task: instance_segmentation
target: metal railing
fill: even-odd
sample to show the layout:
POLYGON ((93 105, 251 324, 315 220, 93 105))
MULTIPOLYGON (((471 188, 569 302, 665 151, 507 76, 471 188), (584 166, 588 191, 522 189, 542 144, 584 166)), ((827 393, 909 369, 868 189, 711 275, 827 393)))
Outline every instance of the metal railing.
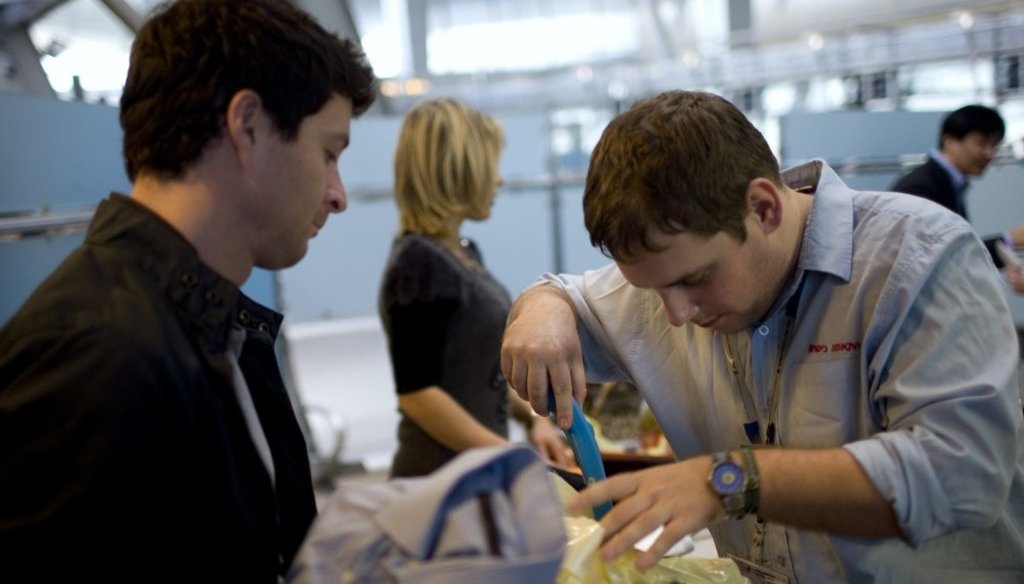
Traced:
MULTIPOLYGON (((78 208, 60 209, 45 208, 33 211, 0 212, 0 242, 9 242, 34 237, 53 237, 84 232, 93 216, 95 206, 78 208)), ((864 175, 890 173, 905 173, 926 161, 926 154, 918 153, 894 157, 830 159, 825 161, 841 175, 864 175)), ((543 191, 554 197, 561 188, 582 188, 587 174, 580 172, 559 172, 545 175, 511 178, 501 186, 501 193, 516 194, 543 191)), ((390 185, 361 185, 350 190, 349 197, 353 200, 374 202, 393 199, 390 185)), ((991 166, 1024 166, 1024 159, 1017 159, 1007 153, 995 158, 991 166)), ((794 160, 783 162, 786 167, 803 161, 794 160)))
POLYGON ((95 206, 89 207, 57 210, 46 208, 34 211, 17 211, 0 214, 0 242, 9 241, 16 241, 31 237, 51 237, 81 232, 85 230, 95 211, 95 206))

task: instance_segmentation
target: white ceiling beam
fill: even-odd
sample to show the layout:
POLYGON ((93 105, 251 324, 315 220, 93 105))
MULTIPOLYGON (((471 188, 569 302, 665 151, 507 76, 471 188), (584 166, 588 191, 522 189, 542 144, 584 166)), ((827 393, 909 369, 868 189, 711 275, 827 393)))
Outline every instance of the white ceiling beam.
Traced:
POLYGON ((12 75, 10 81, 23 92, 46 97, 56 97, 56 93, 50 83, 40 61, 40 56, 27 31, 27 25, 23 25, 12 30, 8 30, 0 39, 0 44, 10 58, 12 75))

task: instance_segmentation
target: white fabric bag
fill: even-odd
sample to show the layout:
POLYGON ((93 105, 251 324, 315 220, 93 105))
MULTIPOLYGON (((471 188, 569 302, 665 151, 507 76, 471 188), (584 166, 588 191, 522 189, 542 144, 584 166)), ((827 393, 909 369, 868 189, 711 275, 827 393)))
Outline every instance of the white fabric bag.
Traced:
POLYGON ((533 450, 523 446, 503 446, 467 450, 428 477, 395 479, 383 483, 342 487, 331 496, 320 511, 289 572, 288 581, 296 584, 480 582, 490 584, 555 582, 566 543, 562 506, 547 476, 547 467, 533 450))

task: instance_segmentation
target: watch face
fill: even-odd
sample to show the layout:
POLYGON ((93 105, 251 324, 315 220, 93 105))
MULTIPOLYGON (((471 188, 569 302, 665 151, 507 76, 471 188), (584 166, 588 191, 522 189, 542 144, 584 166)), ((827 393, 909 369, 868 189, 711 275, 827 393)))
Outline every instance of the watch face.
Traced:
POLYGON ((743 490, 744 476, 742 467, 731 461, 724 461, 714 466, 711 475, 711 484, 714 490, 719 493, 725 495, 740 494, 743 490))

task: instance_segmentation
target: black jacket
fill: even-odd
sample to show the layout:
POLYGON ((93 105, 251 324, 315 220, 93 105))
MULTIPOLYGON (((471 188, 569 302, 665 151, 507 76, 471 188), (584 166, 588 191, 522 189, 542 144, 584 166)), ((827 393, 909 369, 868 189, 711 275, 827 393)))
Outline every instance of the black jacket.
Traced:
MULTIPOLYGON (((957 199, 955 190, 950 173, 933 158, 929 156, 926 162, 896 181, 890 190, 897 192, 912 194, 925 198, 939 204, 956 213, 965 219, 969 220, 965 204, 961 204, 957 199)), ((996 252, 996 242, 1001 241, 1003 237, 997 236, 983 237, 984 243, 990 254, 997 268, 1002 268, 1004 264, 996 252)))
POLYGON ((84 242, 40 286, 0 333, 0 581, 200 582, 275 582, 286 570, 316 512, 306 446, 277 366, 273 345, 282 317, 252 301, 201 261, 193 247, 164 221, 129 199, 116 194, 99 205, 84 242), (273 456, 277 483, 273 486, 250 437, 234 393, 226 345, 233 322, 249 330, 240 361, 273 456))

